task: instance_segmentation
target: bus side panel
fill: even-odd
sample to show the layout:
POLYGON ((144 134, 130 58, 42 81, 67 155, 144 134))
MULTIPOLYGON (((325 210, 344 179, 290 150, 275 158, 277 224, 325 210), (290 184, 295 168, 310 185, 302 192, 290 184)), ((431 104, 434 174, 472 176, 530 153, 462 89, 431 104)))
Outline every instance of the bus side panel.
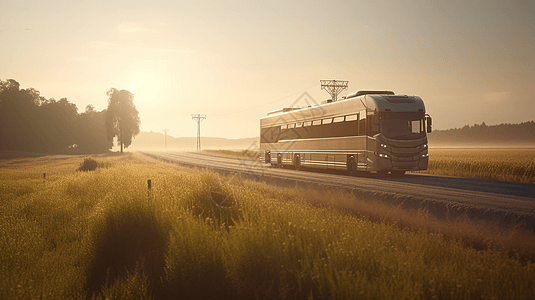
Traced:
POLYGON ((283 164, 294 164, 294 155, 299 154, 301 157, 301 165, 322 168, 328 168, 345 169, 348 155, 353 155, 357 157, 360 169, 367 164, 366 159, 366 136, 353 136, 351 137, 343 137, 316 139, 284 140, 277 143, 261 143, 261 150, 264 152, 270 152, 272 161, 276 162, 276 158, 279 153, 283 154, 283 164))

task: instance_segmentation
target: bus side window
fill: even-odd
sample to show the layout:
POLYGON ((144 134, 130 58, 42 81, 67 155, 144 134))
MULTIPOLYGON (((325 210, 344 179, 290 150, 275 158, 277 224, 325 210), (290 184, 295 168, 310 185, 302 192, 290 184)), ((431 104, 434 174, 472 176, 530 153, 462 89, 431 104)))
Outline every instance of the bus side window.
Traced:
POLYGON ((335 117, 333 120, 334 124, 335 123, 343 122, 345 118, 346 117, 341 116, 343 117, 335 117))
POLYGON ((323 119, 323 124, 328 124, 332 123, 332 118, 327 118, 329 119, 323 119))
POLYGON ((306 121, 306 123, 305 121, 303 125, 306 127, 312 126, 312 121, 306 121))
POLYGON ((345 121, 354 121, 358 120, 358 114, 353 114, 355 115, 349 115, 345 117, 345 121))
POLYGON ((348 123, 343 127, 346 128, 345 133, 346 136, 358 135, 359 133, 359 129, 358 131, 359 125, 359 115, 357 114, 351 114, 353 115, 349 115, 345 116, 345 122, 343 123, 348 123))
MULTIPOLYGON (((270 143, 274 143, 278 142, 279 137, 281 132, 281 128, 280 126, 277 126, 273 127, 269 127, 268 130, 270 134, 269 135, 269 139, 268 139, 270 143)), ((267 137, 267 133, 266 131, 266 135, 267 137)))
POLYGON ((277 140, 284 140, 288 138, 289 128, 288 130, 289 126, 288 124, 285 124, 280 126, 280 132, 277 140))
POLYGON ((312 125, 321 125, 321 120, 314 120, 312 123, 312 125))

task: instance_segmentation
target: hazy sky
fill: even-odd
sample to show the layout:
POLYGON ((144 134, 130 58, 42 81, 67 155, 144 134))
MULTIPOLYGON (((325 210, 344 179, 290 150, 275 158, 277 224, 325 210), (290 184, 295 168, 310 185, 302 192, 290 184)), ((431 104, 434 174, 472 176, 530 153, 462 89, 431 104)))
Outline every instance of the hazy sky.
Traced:
POLYGON ((269 111, 291 105, 305 90, 319 102, 330 96, 318 86, 321 79, 349 80, 349 90, 341 94, 368 89, 392 90, 400 94, 419 95, 424 99, 428 113, 432 115, 435 129, 446 129, 484 121, 488 124, 516 123, 535 119, 535 1, 392 1, 160 1, 34 1, 0 0, 0 80, 15 79, 25 88, 34 87, 46 98, 68 98, 82 112, 89 103, 99 111, 107 106, 106 92, 112 87, 129 90, 134 93, 143 131, 170 129, 171 136, 196 136, 196 125, 190 114, 202 113, 208 116, 201 126, 203 135, 233 138, 258 136, 259 119, 269 111))

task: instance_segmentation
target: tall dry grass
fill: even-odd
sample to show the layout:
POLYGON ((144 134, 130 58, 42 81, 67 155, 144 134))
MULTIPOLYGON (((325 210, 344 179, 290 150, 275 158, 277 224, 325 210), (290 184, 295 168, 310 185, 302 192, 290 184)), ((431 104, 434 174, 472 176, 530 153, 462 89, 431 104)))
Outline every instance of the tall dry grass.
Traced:
POLYGON ((189 173, 165 164, 149 164, 132 157, 121 157, 107 162, 110 166, 90 172, 75 172, 80 162, 73 159, 70 172, 63 166, 43 165, 51 175, 45 182, 31 171, 31 160, 24 166, 0 169, 2 191, 0 223, 0 299, 48 298, 209 299, 279 299, 438 298, 529 299, 534 293, 535 268, 532 263, 495 245, 480 250, 467 246, 463 239, 413 225, 394 209, 353 204, 362 201, 342 192, 306 188, 282 189, 207 172, 189 173), (233 197, 226 207, 213 205, 222 198, 210 196, 212 192, 233 197), (392 216, 381 217, 381 210, 388 213, 390 209, 392 216), (147 190, 147 179, 152 181, 152 191, 147 190))
POLYGON ((426 173, 440 175, 459 177, 489 179, 493 180, 506 181, 535 184, 535 149, 451 149, 429 148, 429 167, 426 173))

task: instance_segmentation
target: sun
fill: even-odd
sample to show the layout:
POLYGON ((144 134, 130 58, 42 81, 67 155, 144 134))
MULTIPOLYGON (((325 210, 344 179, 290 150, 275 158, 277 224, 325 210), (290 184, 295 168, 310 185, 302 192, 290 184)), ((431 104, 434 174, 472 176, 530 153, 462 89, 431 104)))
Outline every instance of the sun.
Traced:
POLYGON ((132 76, 127 87, 127 90, 133 93, 135 98, 134 98, 136 102, 149 103, 155 100, 159 90, 158 86, 158 82, 153 74, 149 72, 135 72, 132 76))

